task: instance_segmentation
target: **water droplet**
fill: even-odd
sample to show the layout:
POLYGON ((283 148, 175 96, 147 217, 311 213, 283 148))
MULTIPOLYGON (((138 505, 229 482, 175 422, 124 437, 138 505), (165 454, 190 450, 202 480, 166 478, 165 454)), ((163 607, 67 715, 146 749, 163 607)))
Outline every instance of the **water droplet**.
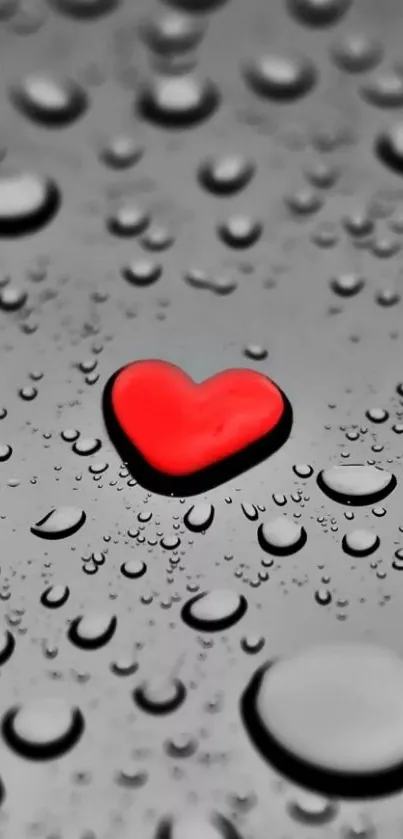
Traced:
POLYGON ((0 236, 11 237, 23 235, 35 232, 50 222, 58 210, 61 202, 59 190, 54 181, 36 174, 27 172, 19 174, 0 177, 0 236))
POLYGON ((49 0, 54 7, 59 11, 67 15, 81 19, 91 19, 112 11, 118 6, 119 0, 49 0))
POLYGON ((374 231, 374 222, 365 208, 358 207, 351 211, 343 220, 343 225, 347 233, 356 238, 367 237, 374 231))
POLYGON ((215 513, 214 507, 206 502, 201 502, 191 507, 184 516, 184 523, 188 529, 194 532, 203 532, 209 528, 213 521, 215 513))
POLYGON ((241 647, 243 651, 249 654, 256 654, 260 652, 263 648, 265 644, 265 639, 263 636, 248 634, 241 639, 241 647))
POLYGON ((6 444, 0 444, 0 462, 4 462, 6 461, 11 457, 12 453, 12 447, 6 444))
POLYGON ((356 73, 365 72, 374 68, 380 63, 383 57, 383 51, 382 44, 376 38, 361 32, 348 32, 338 40, 331 49, 331 54, 334 62, 338 68, 350 73, 356 73))
POLYGON ((142 576, 146 573, 147 569, 147 564, 138 558, 134 558, 126 561, 120 566, 121 573, 126 577, 131 579, 138 578, 142 576))
POLYGON ((62 127, 76 120, 84 113, 88 106, 88 97, 81 85, 70 79, 63 79, 43 74, 30 74, 11 90, 11 98, 15 106, 26 116, 34 121, 47 127, 62 127))
POLYGON ((139 235, 145 231, 150 222, 150 218, 142 208, 132 203, 125 203, 112 215, 107 219, 107 227, 109 232, 117 236, 126 237, 139 235))
POLYGON ((316 602, 320 605, 326 605, 330 604, 332 600, 332 596, 330 591, 325 588, 321 588, 315 592, 315 598, 316 602))
POLYGON ((122 656, 110 664, 111 672, 120 677, 131 676, 137 671, 139 666, 137 662, 132 660, 134 659, 130 656, 122 656))
POLYGON ((317 480, 318 484, 324 493, 334 500, 344 504, 363 505, 375 503, 390 494, 396 487, 396 477, 391 473, 373 466, 368 466, 360 464, 334 466, 321 471, 318 475, 317 480))
POLYGON ((174 734, 176 735, 165 741, 165 750, 168 755, 176 759, 181 758, 186 758, 191 756, 197 751, 197 740, 186 734, 174 734))
POLYGON ((317 160, 313 166, 307 171, 306 176, 307 178, 313 186, 323 189, 327 189, 334 186, 339 177, 340 173, 337 167, 327 161, 317 160))
POLYGON ((22 308, 26 302, 28 296, 26 292, 9 284, 8 286, 0 290, 0 308, 4 311, 16 311, 22 308))
POLYGON ((31 533, 41 538, 48 539, 60 539, 74 534, 81 528, 86 519, 86 515, 84 511, 78 507, 66 506, 60 506, 52 510, 30 528, 31 533))
POLYGON ((241 507, 245 515, 249 520, 254 521, 258 519, 259 513, 257 508, 255 505, 247 503, 243 503, 242 502, 241 507))
POLYGON ((343 536, 342 545, 344 551, 353 556, 361 557, 370 555, 380 547, 380 540, 377 535, 368 530, 362 529, 357 529, 343 536))
POLYGON ((94 454, 100 450, 102 445, 101 440, 97 438, 90 437, 88 438, 83 438, 77 439, 74 443, 72 447, 73 452, 81 456, 88 456, 94 454))
POLYGON ((351 4, 351 0, 288 0, 288 7, 291 14, 300 22, 306 25, 317 27, 328 26, 337 22, 347 11, 351 4))
POLYGON ((230 247, 237 248, 246 248, 255 244, 262 234, 262 226, 260 222, 246 215, 237 214, 229 217, 226 221, 218 226, 218 234, 221 240, 230 247))
POLYGON ((9 659, 13 653, 15 648, 15 639, 9 630, 2 630, 0 633, 0 666, 3 666, 9 659))
POLYGON ((174 238, 170 233, 168 229, 159 225, 153 225, 141 239, 141 244, 144 249, 155 252, 163 251, 171 247, 174 242, 174 238))
POLYGON ((160 541, 160 545, 166 550, 175 550, 179 547, 180 543, 180 538, 174 534, 170 534, 172 535, 167 535, 162 537, 160 541))
POLYGON ((304 527, 296 523, 284 516, 281 516, 271 521, 261 524, 258 529, 258 541, 261 548, 271 554, 282 556, 290 555, 300 550, 305 544, 307 540, 307 535, 304 527))
POLYGON ((240 155, 228 154, 220 157, 212 158, 203 163, 198 172, 198 177, 200 184, 210 192, 219 196, 226 196, 231 195, 245 188, 252 178, 255 172, 255 167, 252 162, 240 155))
POLYGON ((376 293, 375 298, 376 303, 384 308, 388 308, 393 306, 400 302, 400 295, 395 291, 391 289, 385 289, 376 293))
POLYGON ((262 346, 258 344, 248 344, 244 349, 244 353, 245 357, 258 361, 264 360, 268 355, 267 349, 262 346))
POLYGON ((365 414, 368 419, 373 422, 379 424, 384 422, 389 419, 389 413, 383 408, 376 407, 367 410, 365 414))
POLYGON ((245 597, 238 595, 235 591, 224 589, 213 589, 213 590, 199 594, 187 601, 182 609, 181 615, 184 622, 193 629, 202 632, 211 632, 222 631, 231 627, 241 619, 247 610, 247 602, 245 597))
POLYGON ((272 53, 261 56, 250 61, 244 68, 244 77, 253 91, 260 96, 279 101, 289 102, 300 98, 309 93, 316 84, 318 79, 318 75, 315 65, 307 58, 299 56, 284 55, 272 53))
POLYGON ((45 590, 41 596, 41 604, 52 609, 61 607, 66 603, 70 594, 69 586, 60 584, 51 586, 45 590))
POLYGON ((73 620, 69 627, 68 634, 69 640, 76 646, 82 649, 91 650, 97 649, 105 645, 110 641, 114 634, 117 626, 117 618, 113 615, 105 613, 92 612, 73 620))
POLYGON ((352 273, 348 273, 346 274, 342 274, 334 278, 330 282, 330 286, 333 292, 339 296, 344 297, 350 297, 359 293, 363 288, 365 284, 365 279, 359 275, 352 273))
POLYGON ((157 677, 142 684, 134 691, 133 696, 136 705, 144 711, 150 714, 157 715, 161 715, 168 714, 177 710, 183 703, 186 697, 187 693, 186 689, 182 681, 176 678, 157 678, 157 677))
POLYGON ((300 785, 325 794, 346 797, 374 797, 402 788, 401 768, 403 760, 403 713, 400 699, 403 688, 403 668, 401 659, 393 652, 371 645, 346 643, 338 645, 325 644, 299 652, 293 656, 267 665, 256 672, 243 695, 241 705, 245 726, 255 746, 265 758, 300 785))
POLYGON ((80 432, 76 429, 67 429, 63 431, 62 430, 61 435, 62 439, 67 442, 73 442, 80 436, 80 432))
POLYGON ((309 187, 305 187, 299 189, 285 197, 285 203, 289 210, 294 214, 298 216, 307 216, 317 212, 323 207, 323 199, 313 190, 309 187))
POLYGON ((243 839, 234 824, 225 817, 218 813, 213 813, 209 816, 197 811, 193 812, 189 811, 182 814, 174 820, 170 819, 162 820, 159 824, 156 832, 155 839, 186 839, 191 836, 194 839, 243 839))
POLYGON ((201 41, 206 31, 206 25, 204 21, 190 17, 178 12, 169 12, 152 19, 148 19, 141 24, 140 29, 141 36, 148 48, 157 54, 165 56, 175 55, 195 49, 201 41))
POLYGON ((40 760, 59 758, 74 746, 80 738, 84 730, 84 719, 80 710, 60 698, 48 698, 29 702, 8 711, 2 719, 2 735, 7 745, 18 754, 29 759, 40 760))
POLYGON ((380 161, 388 168, 397 174, 403 175, 403 123, 399 122, 392 126, 387 130, 381 133, 377 138, 375 144, 375 152, 380 161))
POLYGON ((162 276, 162 268, 159 264, 147 259, 137 259, 122 269, 122 276, 131 284, 140 287, 146 287, 156 282, 162 276))
POLYGON ((138 100, 138 110, 143 118, 162 127, 169 128, 185 128, 197 124, 213 115, 219 106, 221 97, 216 86, 210 81, 201 81, 193 75, 182 75, 180 76, 155 76, 144 89, 138 100))
POLYGON ((306 479, 312 476, 314 471, 311 465, 307 464, 297 464, 293 466, 293 470, 296 475, 302 479, 306 479))
POLYGON ((129 135, 122 134, 112 137, 104 146, 101 150, 99 156, 101 161, 109 167, 117 170, 129 168, 137 163, 143 155, 143 148, 129 135))
POLYGON ((325 799, 315 794, 307 793, 300 791, 287 804, 287 810, 290 816, 297 822, 308 825, 321 825, 326 824, 334 819, 338 811, 338 806, 336 802, 331 800, 325 799))
POLYGON ((371 104, 383 108, 387 108, 400 107, 403 103, 403 76, 400 72, 396 71, 386 71, 380 72, 371 80, 361 87, 361 94, 364 99, 371 104))

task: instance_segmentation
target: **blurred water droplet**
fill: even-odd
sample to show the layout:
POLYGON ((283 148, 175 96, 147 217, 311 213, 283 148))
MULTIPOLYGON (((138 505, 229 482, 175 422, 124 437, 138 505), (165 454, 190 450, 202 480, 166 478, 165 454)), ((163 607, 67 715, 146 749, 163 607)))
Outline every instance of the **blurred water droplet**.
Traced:
POLYGON ((45 590, 41 596, 41 604, 52 609, 61 607, 66 603, 70 594, 69 586, 59 584, 51 586, 45 590))
POLYGON ((50 222, 58 210, 61 202, 60 191, 53 180, 28 172, 19 174, 0 177, 0 236, 9 237, 24 235, 35 232, 50 222))
POLYGON ((140 34, 149 49, 158 54, 167 55, 182 53, 196 48, 204 36, 206 29, 205 21, 201 19, 196 19, 182 13, 174 11, 143 21, 140 27, 140 34))
POLYGON ((8 711, 3 718, 1 728, 3 737, 7 745, 18 754, 29 759, 40 760, 59 758, 74 746, 80 738, 84 730, 84 719, 81 712, 77 707, 71 706, 62 698, 48 698, 29 702, 8 711))
POLYGON ((163 715, 171 713, 177 710, 183 703, 186 697, 187 693, 186 689, 182 681, 176 678, 164 678, 156 677, 139 686, 134 692, 133 697, 136 704, 142 710, 150 714, 157 715, 163 715))
POLYGON ((252 162, 240 155, 231 154, 227 154, 220 157, 211 158, 204 162, 199 169, 198 174, 199 183, 210 192, 218 196, 228 196, 240 191, 249 183, 255 172, 255 167, 252 162))
POLYGON ((341 17, 346 13, 351 4, 352 0, 288 0, 288 7, 290 12, 298 21, 307 25, 316 27, 328 26, 338 22, 341 17))
POLYGON ((136 259, 122 269, 122 276, 132 285, 140 287, 145 287, 153 284, 162 276, 162 268, 159 264, 147 259, 136 259))
POLYGON ((363 32, 348 32, 333 44, 331 52, 334 62, 338 68, 350 73, 358 73, 365 72, 374 68, 379 64, 383 56, 383 50, 382 45, 378 39, 363 32))
POLYGON ((4 665, 9 659, 13 653, 15 648, 15 638, 9 630, 0 630, 0 666, 4 665))
POLYGON ((342 274, 334 278, 330 281, 330 286, 333 292, 339 296, 344 297, 349 297, 354 296, 362 290, 365 284, 365 279, 359 275, 351 273, 342 274))
POLYGON ((183 75, 179 76, 155 76, 142 91, 137 104, 140 115, 149 122, 165 128, 184 128, 193 126, 212 116, 219 106, 221 97, 217 88, 211 81, 202 81, 192 75, 183 75))
POLYGON ((274 53, 261 56, 250 61, 244 68, 244 76, 252 90, 260 96, 278 101, 289 102, 300 98, 310 92, 317 82, 318 74, 315 66, 308 58, 274 53))
POLYGON ((15 106, 26 116, 34 121, 47 127, 63 127, 79 118, 87 109, 89 102, 87 94, 80 84, 70 79, 54 77, 50 75, 31 74, 25 77, 23 81, 11 88, 11 98, 15 106))
POLYGON ((146 229, 150 222, 149 217, 142 208, 132 203, 125 203, 116 210, 116 212, 107 219, 107 227, 109 232, 117 236, 126 237, 135 236, 143 233, 146 229))
POLYGON ((292 799, 287 804, 287 810, 290 816, 296 821, 303 824, 312 825, 320 825, 325 824, 333 820, 337 814, 338 810, 337 802, 326 799, 314 794, 306 793, 301 791, 294 795, 292 799))
POLYGON ((109 642, 115 633, 117 625, 117 618, 113 615, 106 613, 90 612, 73 620, 69 627, 68 634, 68 639, 76 646, 88 650, 93 650, 103 646, 109 642))
POLYGON ((117 170, 129 168, 139 162, 143 155, 143 149, 131 135, 119 134, 113 137, 104 145, 99 154, 100 160, 107 166, 117 170))
POLYGON ((75 17, 83 20, 95 18, 103 14, 111 12, 118 7, 119 0, 49 0, 50 3, 59 11, 67 15, 75 17))
POLYGON ((387 130, 379 134, 375 142, 375 151, 378 158, 385 166, 397 174, 403 175, 403 123, 398 122, 387 130))

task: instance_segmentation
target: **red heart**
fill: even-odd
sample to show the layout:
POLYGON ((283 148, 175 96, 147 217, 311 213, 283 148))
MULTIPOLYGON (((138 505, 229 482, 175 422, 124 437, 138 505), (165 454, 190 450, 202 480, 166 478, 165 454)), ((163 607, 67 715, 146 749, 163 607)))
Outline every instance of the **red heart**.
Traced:
MULTIPOLYGON (((267 377, 257 372, 244 369, 224 371, 197 385, 181 368, 159 360, 133 362, 119 371, 108 382, 104 401, 108 429, 113 437, 113 424, 120 432, 120 442, 125 441, 125 459, 130 459, 130 448, 143 461, 143 465, 170 480, 189 479, 207 470, 221 466, 224 471, 233 458, 246 452, 277 429, 286 413, 290 421, 287 400, 278 387, 267 377)), ((244 470, 245 465, 241 465, 235 472, 244 470)))

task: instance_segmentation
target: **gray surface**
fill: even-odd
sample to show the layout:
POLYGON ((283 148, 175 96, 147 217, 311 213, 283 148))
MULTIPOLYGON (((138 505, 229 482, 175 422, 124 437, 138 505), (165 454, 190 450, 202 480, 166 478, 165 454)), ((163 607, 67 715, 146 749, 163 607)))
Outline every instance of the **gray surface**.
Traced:
POLYGON ((256 792, 257 803, 239 822, 244 837, 335 836, 354 813, 368 812, 383 839, 400 835, 403 807, 400 795, 382 802, 345 804, 329 827, 309 828, 294 823, 284 809, 288 784, 279 792, 275 774, 253 750, 239 719, 238 698, 253 670, 266 659, 321 640, 373 639, 401 652, 402 599, 399 574, 391 568, 394 549, 402 543, 401 485, 385 503, 387 515, 378 519, 365 507, 356 512, 354 527, 370 523, 382 539, 378 563, 387 576, 379 580, 368 559, 353 561, 341 552, 341 537, 349 527, 342 507, 323 497, 313 478, 304 483, 294 476, 291 465, 306 461, 319 471, 349 451, 352 463, 372 457, 401 476, 401 439, 391 430, 399 403, 394 390, 402 375, 401 305, 382 309, 373 298, 382 287, 402 290, 401 255, 385 261, 355 247, 340 225, 340 218, 383 190, 391 190, 399 211, 403 182, 376 162, 372 149, 375 133, 398 115, 363 103, 357 90, 361 81, 338 72, 329 61, 329 47, 336 35, 353 28, 379 35, 385 48, 385 66, 401 57, 403 14, 399 0, 358 2, 338 27, 323 31, 300 27, 285 14, 281 0, 233 0, 210 16, 208 33, 199 50, 198 67, 220 86, 224 104, 210 122, 175 135, 135 121, 133 105, 138 84, 149 75, 146 51, 136 36, 136 28, 150 4, 126 0, 118 12, 91 22, 75 22, 35 3, 45 20, 36 33, 20 35, 5 21, 0 32, 1 77, 0 140, 7 152, 0 170, 33 168, 58 180, 64 203, 56 220, 41 232, 21 240, 0 242, 1 275, 27 290, 37 331, 29 336, 21 332, 22 314, 0 313, 1 399, 9 414, 0 424, 0 442, 13 445, 12 459, 0 465, 1 584, 9 580, 10 598, 0 604, 6 626, 17 608, 25 610, 16 633, 17 648, 1 673, 0 712, 32 696, 63 695, 81 707, 88 727, 80 743, 59 761, 44 764, 25 762, 0 744, 0 770, 8 795, 0 814, 1 836, 63 837, 77 839, 92 829, 98 838, 151 836, 159 817, 169 810, 178 812, 196 796, 203 808, 232 813, 232 794, 256 792), (270 375, 288 393, 296 417, 291 438, 273 458, 207 495, 217 512, 208 534, 192 536, 181 527, 181 562, 168 582, 169 554, 125 536, 146 503, 154 515, 143 534, 169 533, 191 504, 148 495, 119 476, 120 462, 104 431, 100 403, 103 384, 114 370, 133 359, 159 357, 181 365, 198 381, 225 367, 251 366, 270 375), (96 66, 101 83, 89 87, 92 108, 75 124, 56 133, 39 128, 15 112, 7 97, 8 84, 27 71, 54 69, 84 80, 96 66), (160 257, 165 269, 159 283, 148 289, 132 289, 118 273, 126 260, 142 253, 137 241, 114 240, 103 231, 111 195, 132 194, 160 221, 172 225, 176 244, 160 257), (320 73, 320 86, 304 100, 284 107, 256 98, 242 80, 241 61, 271 46, 293 48, 313 56, 320 73), (303 184, 305 167, 318 156, 308 144, 312 129, 352 128, 357 141, 331 154, 343 172, 337 186, 326 193, 323 211, 302 222, 288 217, 283 195, 303 184), (247 595, 250 609, 242 621, 207 647, 180 621, 180 601, 165 609, 161 605, 176 592, 185 600, 189 582, 199 582, 202 588, 230 586, 247 595), (299 512, 309 538, 300 555, 276 562, 269 581, 254 589, 262 555, 256 539, 257 523, 246 521, 240 502, 266 505, 259 521, 278 515, 273 492, 285 492, 288 512, 299 512), (231 199, 215 199, 197 186, 196 169, 206 154, 243 151, 255 161, 258 174, 244 192, 231 199), (179 660, 180 677, 190 686, 188 700, 177 713, 159 720, 137 711, 130 696, 134 686, 157 671, 171 672, 179 660), (109 609, 118 615, 118 631, 107 647, 92 653, 76 650, 66 639, 67 620, 90 608, 109 609), (246 255, 227 249, 215 236, 215 223, 236 210, 253 212, 264 222, 264 236, 246 255), (86 525, 70 539, 45 544, 30 534, 30 525, 59 503, 81 506, 87 513, 86 525), (142 162, 127 172, 109 172, 96 157, 99 141, 122 130, 132 130, 146 149, 142 162), (182 277, 191 266, 237 278, 238 288, 226 298, 188 287, 182 277), (358 297, 343 301, 332 294, 328 281, 340 271, 361 271, 368 282, 358 297), (59 434, 70 426, 103 439, 102 451, 91 458, 79 458, 59 434), (195 756, 181 762, 164 755, 164 739, 182 731, 194 735, 200 744, 195 756), (339 426, 366 425, 365 410, 378 405, 389 409, 391 419, 350 444, 339 426), (139 790, 122 791, 113 776, 131 760, 149 773, 148 782, 139 790), (71 596, 64 608, 48 613, 38 600, 47 583, 68 583, 71 596), (140 669, 133 677, 119 679, 109 671, 110 661, 137 644, 140 669), (320 221, 336 221, 340 242, 330 250, 316 248, 309 237, 320 221), (75 365, 91 356, 95 343, 103 346, 98 358, 99 382, 89 387, 75 365), (148 563, 147 575, 138 580, 125 580, 118 567, 134 553, 148 563), (93 577, 82 573, 81 555, 108 548, 107 561, 93 577), (264 634, 267 644, 256 657, 244 654, 239 641, 248 631, 264 634), (35 370, 44 371, 36 400, 24 403, 17 394, 35 370), (332 605, 321 608, 313 598, 323 573, 331 575, 332 605), (268 359, 254 364, 241 354, 247 342, 261 342, 269 351, 268 359), (43 255, 49 260, 45 280, 34 283, 28 275, 43 255), (88 471, 90 461, 107 460, 109 468, 97 483, 88 471), (337 533, 317 522, 318 514, 337 519, 337 533), (217 692, 224 697, 218 714, 205 711, 217 692), (300 486, 309 499, 297 505, 288 496, 300 486), (52 662, 43 655, 43 642, 59 646, 52 662), (382 453, 370 452, 375 439, 384 444, 382 453), (95 303, 92 294, 103 291, 108 301, 95 303), (337 316, 327 314, 334 303, 343 309, 337 316), (277 278, 276 288, 263 287, 269 277, 277 278), (145 606, 140 599, 151 592, 153 603, 145 606), (290 148, 295 133, 301 139, 297 149, 290 148), (345 609, 337 606, 338 597, 349 600, 345 609), (241 263, 249 263, 252 272, 242 274, 241 263), (81 684, 77 672, 90 676, 81 684))

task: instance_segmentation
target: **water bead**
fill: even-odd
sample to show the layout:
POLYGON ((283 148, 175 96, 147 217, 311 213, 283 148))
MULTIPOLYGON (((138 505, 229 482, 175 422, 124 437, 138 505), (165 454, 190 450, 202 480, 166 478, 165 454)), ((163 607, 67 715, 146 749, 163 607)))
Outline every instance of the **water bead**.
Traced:
POLYGON ((276 54, 272 53, 261 56, 250 61, 244 68, 244 76, 250 87, 257 95, 280 102, 291 102, 308 94, 316 84, 318 79, 318 75, 315 65, 306 57, 276 54))
POLYGON ((220 104, 220 94, 214 83, 208 80, 203 82, 193 75, 182 75, 180 76, 156 76, 144 88, 138 100, 138 109, 140 114, 145 120, 164 128, 184 128, 193 126, 212 116, 220 104))

